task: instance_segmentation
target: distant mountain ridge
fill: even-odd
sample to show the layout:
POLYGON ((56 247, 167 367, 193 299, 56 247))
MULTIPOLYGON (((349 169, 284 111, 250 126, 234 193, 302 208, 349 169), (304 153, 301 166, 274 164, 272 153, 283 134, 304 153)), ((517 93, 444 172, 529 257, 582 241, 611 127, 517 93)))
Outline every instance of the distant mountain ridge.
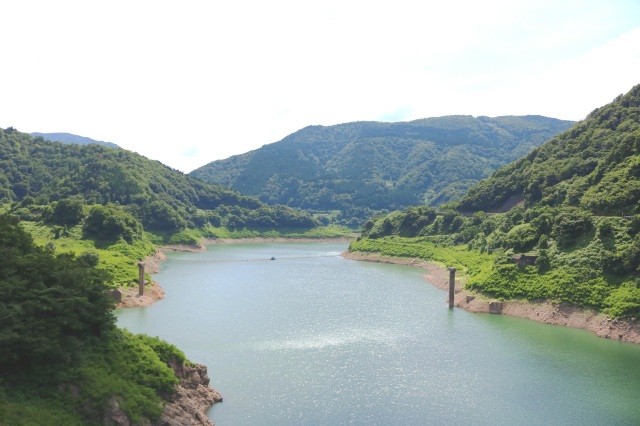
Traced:
POLYGON ((428 118, 407 122, 390 123, 376 122, 357 122, 326 126, 308 126, 276 142, 247 153, 210 163, 191 172, 191 176, 207 181, 228 186, 248 195, 256 195, 263 202, 319 211, 339 211, 338 219, 341 223, 355 225, 378 212, 422 204, 435 205, 459 198, 477 181, 488 176, 500 166, 524 155, 547 140, 570 127, 574 122, 533 115, 495 117, 449 116, 428 118))
POLYGON ((231 229, 280 229, 284 228, 301 229, 314 228, 318 223, 305 212, 301 212, 282 206, 267 206, 254 197, 245 196, 231 190, 195 179, 160 163, 124 149, 112 149, 93 144, 86 145, 68 144, 46 141, 18 131, 12 128, 0 129, 0 203, 17 203, 28 211, 39 205, 45 207, 50 204, 79 197, 86 204, 114 204, 123 208, 141 222, 147 230, 175 232, 188 228, 200 228, 207 225, 225 226, 231 229))
POLYGON ((69 133, 48 133, 32 132, 30 136, 37 137, 41 137, 46 140, 68 144, 87 145, 93 144, 113 148, 121 148, 116 144, 111 142, 101 141, 95 140, 88 137, 81 136, 69 133))

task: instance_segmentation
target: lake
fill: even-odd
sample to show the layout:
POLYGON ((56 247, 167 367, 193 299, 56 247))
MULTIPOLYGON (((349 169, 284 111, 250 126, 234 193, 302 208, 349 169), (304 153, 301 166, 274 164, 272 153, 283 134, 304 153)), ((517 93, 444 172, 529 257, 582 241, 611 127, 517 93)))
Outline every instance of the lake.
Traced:
POLYGON ((165 288, 166 298, 150 307, 117 310, 118 324, 132 331, 161 337, 182 349, 190 359, 208 366, 211 385, 223 394, 224 402, 213 407, 207 414, 218 425, 378 424, 383 425, 465 424, 546 425, 609 425, 640 424, 640 346, 597 338, 589 332, 498 315, 476 314, 446 307, 446 293, 425 282, 420 268, 346 260, 338 255, 347 248, 347 243, 243 243, 211 245, 204 253, 171 253, 153 278, 165 288))

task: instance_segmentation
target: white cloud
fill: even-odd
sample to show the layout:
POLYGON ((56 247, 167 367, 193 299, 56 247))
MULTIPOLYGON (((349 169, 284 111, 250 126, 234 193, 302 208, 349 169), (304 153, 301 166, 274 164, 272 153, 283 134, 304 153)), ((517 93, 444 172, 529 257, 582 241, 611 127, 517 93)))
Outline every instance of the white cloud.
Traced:
POLYGON ((306 125, 382 119, 409 119, 450 114, 496 115, 505 114, 541 114, 576 120, 638 82, 640 45, 636 20, 640 6, 630 1, 485 1, 431 2, 327 1, 310 3, 293 1, 186 2, 144 1, 128 2, 24 1, 2 5, 0 88, 0 127, 14 126, 23 131, 65 131, 114 142, 186 172, 207 162, 247 151, 278 140, 306 125))

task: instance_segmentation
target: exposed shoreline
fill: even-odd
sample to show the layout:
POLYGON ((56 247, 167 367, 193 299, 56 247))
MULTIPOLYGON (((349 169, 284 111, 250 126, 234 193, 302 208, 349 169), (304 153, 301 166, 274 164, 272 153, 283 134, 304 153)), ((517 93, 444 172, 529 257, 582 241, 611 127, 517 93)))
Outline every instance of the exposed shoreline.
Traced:
MULTIPOLYGON (((119 290, 122 294, 121 301, 115 306, 118 308, 147 307, 164 298, 166 294, 159 283, 152 280, 145 284, 144 295, 138 295, 138 286, 128 287, 120 287, 119 290)), ((206 248, 202 246, 172 245, 174 246, 165 246, 159 247, 157 251, 144 259, 146 273, 151 274, 158 273, 160 265, 166 258, 166 253, 171 251, 198 252, 206 250, 206 248)))
MULTIPOLYGON (((549 324, 565 326, 587 330, 592 332, 600 337, 632 343, 640 344, 640 321, 612 319, 601 313, 563 303, 553 303, 548 301, 538 302, 533 302, 522 300, 511 300, 498 302, 480 294, 470 292, 463 289, 463 279, 457 278, 456 283, 455 306, 476 313, 493 313, 528 319, 549 324), (490 310, 490 302, 497 302, 493 304, 490 310)), ((416 259, 387 256, 376 253, 348 252, 342 254, 346 259, 405 265, 418 267, 426 271, 425 280, 443 290, 448 290, 449 271, 442 265, 434 262, 416 259)))
POLYGON ((307 242, 350 242, 354 240, 354 238, 346 237, 334 237, 336 238, 328 237, 314 238, 306 237, 302 238, 288 237, 253 237, 249 238, 218 238, 204 239, 200 246, 206 251, 206 245, 215 244, 253 243, 271 242, 284 243, 307 242))
MULTIPOLYGON (((185 365, 173 362, 170 366, 180 381, 176 386, 174 394, 165 399, 166 403, 158 424, 168 425, 179 424, 184 424, 208 426, 214 426, 213 422, 207 417, 206 413, 214 404, 222 402, 223 398, 219 392, 210 386, 210 380, 207 374, 207 367, 201 364, 185 365)), ((138 286, 121 288, 122 300, 117 306, 122 308, 137 307, 147 307, 164 298, 165 294, 161 286, 155 280, 145 284, 144 295, 138 296, 138 286)), ((159 247, 157 251, 144 259, 146 273, 153 274, 159 272, 160 265, 166 258, 166 253, 171 251, 198 252, 206 250, 204 246, 173 245, 159 247)))
MULTIPOLYGON (((601 313, 563 303, 553 303, 548 301, 536 302, 521 300, 511 300, 493 303, 491 310, 489 304, 496 301, 477 293, 470 292, 464 289, 464 277, 457 277, 456 283, 455 306, 476 313, 495 313, 528 319, 549 324, 584 329, 592 332, 600 337, 632 343, 640 344, 640 323, 638 319, 630 320, 612 319, 601 313)), ((147 273, 152 274, 157 273, 161 264, 166 258, 166 253, 174 251, 189 252, 199 252, 206 251, 206 245, 263 242, 350 242, 349 238, 262 238, 229 239, 205 239, 198 246, 178 245, 162 246, 152 255, 144 259, 147 273)), ((378 253, 347 252, 342 253, 342 257, 353 260, 398 264, 418 267, 426 271, 425 280, 443 290, 448 289, 449 274, 445 266, 436 262, 419 259, 385 256, 378 253)), ((158 283, 152 282, 145 286, 145 294, 139 297, 137 287, 122 288, 122 301, 117 307, 146 307, 164 298, 164 291, 158 283)))
MULTIPOLYGON (((638 320, 623 320, 611 319, 600 313, 564 304, 554 304, 550 302, 508 301, 499 302, 499 311, 496 310, 494 301, 481 295, 472 293, 464 289, 464 277, 458 277, 456 283, 455 306, 476 313, 495 313, 528 319, 549 324, 566 326, 588 330, 601 337, 632 343, 640 344, 640 324, 638 320)), ((181 384, 177 387, 175 400, 170 402, 165 408, 162 418, 169 424, 169 420, 189 418, 193 420, 193 424, 213 425, 204 412, 214 404, 222 401, 222 396, 209 385, 209 380, 206 374, 206 367, 197 365, 202 371, 201 375, 186 375, 201 378, 192 383, 181 376, 181 384)), ((342 253, 343 257, 351 260, 398 264, 419 267, 425 271, 424 279, 442 290, 448 289, 449 273, 445 266, 436 262, 417 259, 386 256, 377 253, 347 252, 342 253)), ((166 253, 171 251, 194 252, 206 251, 206 245, 251 242, 297 242, 340 241, 347 242, 351 239, 320 239, 251 238, 247 239, 225 239, 205 240, 198 246, 162 246, 152 255, 144 259, 147 274, 158 273, 161 264, 166 258, 166 253)), ((138 307, 149 306, 164 297, 164 292, 158 283, 152 281, 145 288, 145 295, 137 296, 137 287, 123 289, 123 300, 119 307, 138 307)))

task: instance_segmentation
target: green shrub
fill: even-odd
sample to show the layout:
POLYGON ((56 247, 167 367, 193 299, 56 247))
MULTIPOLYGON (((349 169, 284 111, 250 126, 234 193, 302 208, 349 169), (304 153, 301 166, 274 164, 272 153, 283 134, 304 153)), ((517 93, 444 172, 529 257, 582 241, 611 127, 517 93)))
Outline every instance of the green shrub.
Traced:
POLYGON ((142 237, 143 231, 142 226, 139 221, 121 208, 115 205, 94 205, 90 208, 83 227, 84 236, 106 241, 116 241, 121 238, 125 241, 131 244, 134 240, 142 237))
POLYGON ((565 207, 559 211, 558 215, 555 218, 552 232, 558 242, 565 247, 576 241, 577 238, 587 232, 592 228, 592 222, 591 215, 586 211, 571 207, 565 207))
POLYGON ((536 245, 538 238, 536 230, 531 224, 526 223, 514 226, 505 234, 504 243, 506 247, 510 247, 516 252, 525 252, 531 250, 536 245))
POLYGON ((83 405, 91 407, 92 412, 102 412, 109 399, 114 396, 118 398, 122 408, 134 424, 141 423, 145 418, 153 421, 159 417, 164 403, 160 395, 170 395, 178 381, 173 371, 160 358, 152 346, 148 345, 148 337, 134 335, 126 331, 116 330, 104 341, 87 351, 78 370, 83 405))
POLYGON ((170 236, 168 242, 171 244, 181 244, 195 246, 199 245, 202 238, 201 233, 195 230, 187 229, 188 230, 183 230, 173 234, 170 236))
POLYGON ((52 366, 69 361, 78 354, 85 342, 95 338, 99 338, 113 326, 112 301, 105 295, 107 275, 82 259, 78 260, 73 254, 55 254, 50 250, 34 245, 32 238, 10 217, 0 215, 0 245, 3 255, 0 259, 0 364, 0 371, 7 371, 17 366, 24 368, 39 364, 52 366))
POLYGON ((637 283, 636 284, 629 282, 612 291, 610 295, 605 299, 604 304, 605 307, 604 312, 614 317, 640 317, 640 290, 637 283))
POLYGON ((84 216, 83 208, 85 201, 80 197, 70 197, 56 202, 51 212, 46 219, 48 222, 59 225, 68 226, 74 226, 80 223, 84 216))

